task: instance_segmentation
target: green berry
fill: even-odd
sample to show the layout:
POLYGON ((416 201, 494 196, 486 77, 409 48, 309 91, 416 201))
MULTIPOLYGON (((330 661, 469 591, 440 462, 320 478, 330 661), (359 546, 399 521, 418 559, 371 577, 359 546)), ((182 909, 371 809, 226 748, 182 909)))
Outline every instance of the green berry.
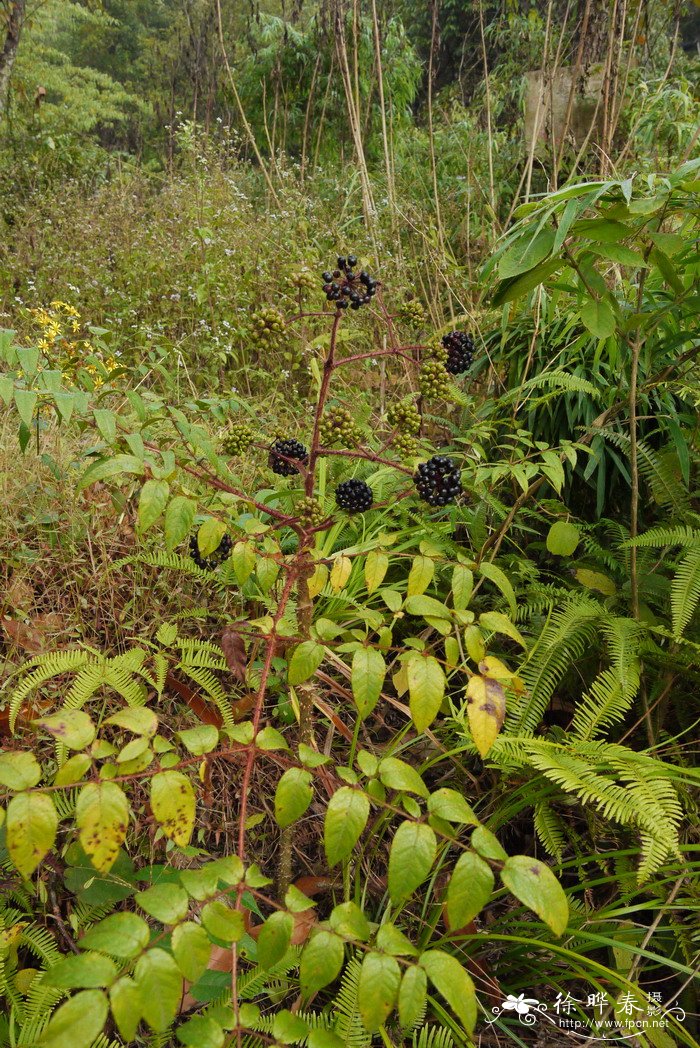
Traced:
POLYGON ((355 447, 361 441, 361 436, 349 411, 339 407, 334 407, 327 412, 322 420, 319 433, 322 447, 331 447, 335 442, 346 448, 355 447))
POLYGON ((285 324, 283 315, 273 309, 263 309, 251 314, 251 338, 254 344, 264 350, 278 347, 282 344, 285 324))
POLYGON ((245 423, 234 423, 226 433, 222 437, 220 444, 220 448, 223 453, 230 456, 235 456, 244 454, 254 441, 254 435, 251 429, 245 423))
POLYGON ((415 405, 411 402, 400 402, 391 405, 387 412, 387 423, 392 430, 398 430, 400 434, 411 435, 415 436, 420 431, 421 419, 420 415, 415 405))
POLYGON ((410 328, 417 329, 425 325, 427 317, 426 311, 421 301, 417 299, 411 299, 400 306, 399 311, 399 315, 410 328))
POLYGON ((443 363, 436 359, 428 359, 421 365, 419 383, 421 395, 427 399, 439 399, 450 400, 452 395, 448 374, 443 363))
POLYGON ((419 454, 420 448, 418 441, 412 436, 405 434, 398 434, 391 444, 399 454, 401 458, 412 458, 419 454))
POLYGON ((295 513, 302 527, 308 528, 318 526, 327 518, 322 505, 317 499, 310 497, 305 497, 295 504, 295 513))

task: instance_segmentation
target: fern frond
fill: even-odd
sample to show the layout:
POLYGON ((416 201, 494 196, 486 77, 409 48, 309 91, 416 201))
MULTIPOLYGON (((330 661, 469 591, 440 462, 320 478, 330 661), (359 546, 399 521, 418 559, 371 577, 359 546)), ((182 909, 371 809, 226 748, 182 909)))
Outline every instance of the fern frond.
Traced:
POLYGON ((673 629, 676 637, 681 636, 689 624, 697 608, 700 597, 700 543, 696 548, 688 551, 679 564, 671 585, 671 605, 673 629))
POLYGON ((542 801, 535 806, 534 813, 534 825, 536 833, 546 852, 555 859, 557 863, 561 863, 567 843, 567 836, 566 829, 561 819, 548 802, 542 801))
POLYGON ((24 702, 29 695, 47 681, 67 673, 74 672, 84 666, 90 661, 90 657, 85 651, 78 649, 72 649, 67 651, 53 652, 33 658, 23 669, 31 671, 14 690, 10 697, 9 704, 9 711, 10 729, 14 730, 16 718, 24 702))

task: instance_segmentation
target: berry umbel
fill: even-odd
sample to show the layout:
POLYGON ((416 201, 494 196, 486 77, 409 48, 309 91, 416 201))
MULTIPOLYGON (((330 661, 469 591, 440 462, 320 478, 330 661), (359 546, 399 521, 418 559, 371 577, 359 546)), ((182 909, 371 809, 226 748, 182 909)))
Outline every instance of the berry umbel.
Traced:
POLYGON ((336 490, 336 502, 338 507, 349 513, 363 512, 371 508, 373 501, 373 495, 372 490, 368 484, 362 480, 350 479, 339 484, 336 490))
POLYGON ((253 342, 261 349, 270 349, 281 345, 285 326, 284 317, 277 310, 266 308, 251 314, 252 336, 253 342))
POLYGON ((455 330, 443 336, 441 340, 443 346, 447 351, 447 359, 444 366, 447 372, 454 375, 460 374, 468 370, 473 360, 475 345, 469 334, 463 331, 455 330))
POLYGON ((237 456, 245 453, 254 441, 254 435, 251 429, 243 423, 235 423, 230 428, 222 437, 220 443, 220 448, 223 453, 230 456, 237 456))
POLYGON ((299 464, 305 464, 308 460, 308 452, 306 446, 294 439, 276 439, 270 450, 268 464, 274 473, 281 476, 291 476, 299 472, 299 464))
POLYGON ((320 429, 320 441, 323 446, 330 447, 337 442, 343 447, 350 448, 356 446, 360 441, 360 434, 349 411, 340 407, 335 407, 327 411, 321 422, 320 429))
POLYGON ((446 456, 435 456, 418 467, 414 475, 417 490, 422 500, 435 507, 444 506, 453 501, 463 491, 462 487, 459 468, 446 456))
POLYGON ((415 405, 411 402, 402 401, 391 405, 387 412, 387 423, 392 430, 396 430, 401 434, 413 436, 419 434, 421 423, 421 417, 419 412, 415 405))
POLYGON ((317 499, 310 497, 305 497, 298 501, 295 506, 295 512, 301 527, 308 528, 316 527, 322 524, 326 517, 322 504, 317 499))
POLYGON ((364 304, 369 303, 376 293, 379 282, 362 269, 358 274, 355 270, 358 260, 355 255, 348 256, 339 256, 337 260, 337 268, 333 271, 324 271, 322 275, 323 287, 327 300, 335 303, 337 309, 344 309, 349 308, 357 310, 364 304))
POLYGON ((229 535, 225 534, 222 538, 217 548, 205 557, 202 556, 200 552, 197 538, 197 534, 192 534, 189 540, 189 552, 191 558, 200 569, 214 569, 228 557, 232 548, 232 541, 229 535))

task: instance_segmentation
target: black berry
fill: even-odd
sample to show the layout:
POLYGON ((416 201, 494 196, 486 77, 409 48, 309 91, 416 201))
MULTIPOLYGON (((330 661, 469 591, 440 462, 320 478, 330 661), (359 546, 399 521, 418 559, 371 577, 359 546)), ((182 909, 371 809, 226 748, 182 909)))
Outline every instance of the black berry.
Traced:
POLYGON ((308 459, 308 452, 305 446, 295 439, 276 439, 270 450, 268 464, 274 473, 281 476, 291 476, 299 472, 297 463, 304 464, 308 459))
POLYGON ((475 346, 472 339, 467 332, 455 330, 443 336, 441 341, 447 352, 447 359, 445 363, 446 370, 451 374, 459 374, 465 372, 472 364, 475 346))
POLYGON ((230 554, 232 547, 232 541, 229 535, 225 534, 222 538, 217 548, 205 557, 200 554, 196 533, 190 537, 189 544, 190 557, 200 569, 213 569, 223 562, 230 554))
POLYGON ((339 484, 336 490, 336 502, 338 507, 349 513, 363 512, 369 509, 373 503, 373 495, 372 490, 366 482, 355 479, 350 479, 339 484))
POLYGON ((444 506, 453 501, 463 491, 462 487, 459 468, 446 456, 435 456, 418 467, 414 475, 417 490, 421 498, 433 507, 444 506))

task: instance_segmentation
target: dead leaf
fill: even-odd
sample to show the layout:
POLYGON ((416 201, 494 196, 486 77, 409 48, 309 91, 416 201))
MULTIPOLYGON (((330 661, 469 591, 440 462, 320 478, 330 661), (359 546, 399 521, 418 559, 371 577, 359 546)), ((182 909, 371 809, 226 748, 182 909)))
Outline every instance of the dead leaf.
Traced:
POLYGON ((205 702, 186 684, 175 677, 172 673, 168 672, 166 676, 166 685, 176 692, 196 715, 202 723, 210 724, 218 728, 222 727, 223 721, 221 715, 218 710, 211 707, 205 702))
POLYGON ((246 677, 247 659, 245 645, 243 638, 233 627, 227 627, 224 631, 221 640, 221 646, 227 663, 231 672, 235 679, 242 683, 245 682, 246 677))
POLYGON ((17 646, 29 652, 38 653, 42 651, 44 647, 44 636, 41 630, 37 629, 32 625, 18 620, 4 619, 2 625, 5 632, 11 641, 17 646))

